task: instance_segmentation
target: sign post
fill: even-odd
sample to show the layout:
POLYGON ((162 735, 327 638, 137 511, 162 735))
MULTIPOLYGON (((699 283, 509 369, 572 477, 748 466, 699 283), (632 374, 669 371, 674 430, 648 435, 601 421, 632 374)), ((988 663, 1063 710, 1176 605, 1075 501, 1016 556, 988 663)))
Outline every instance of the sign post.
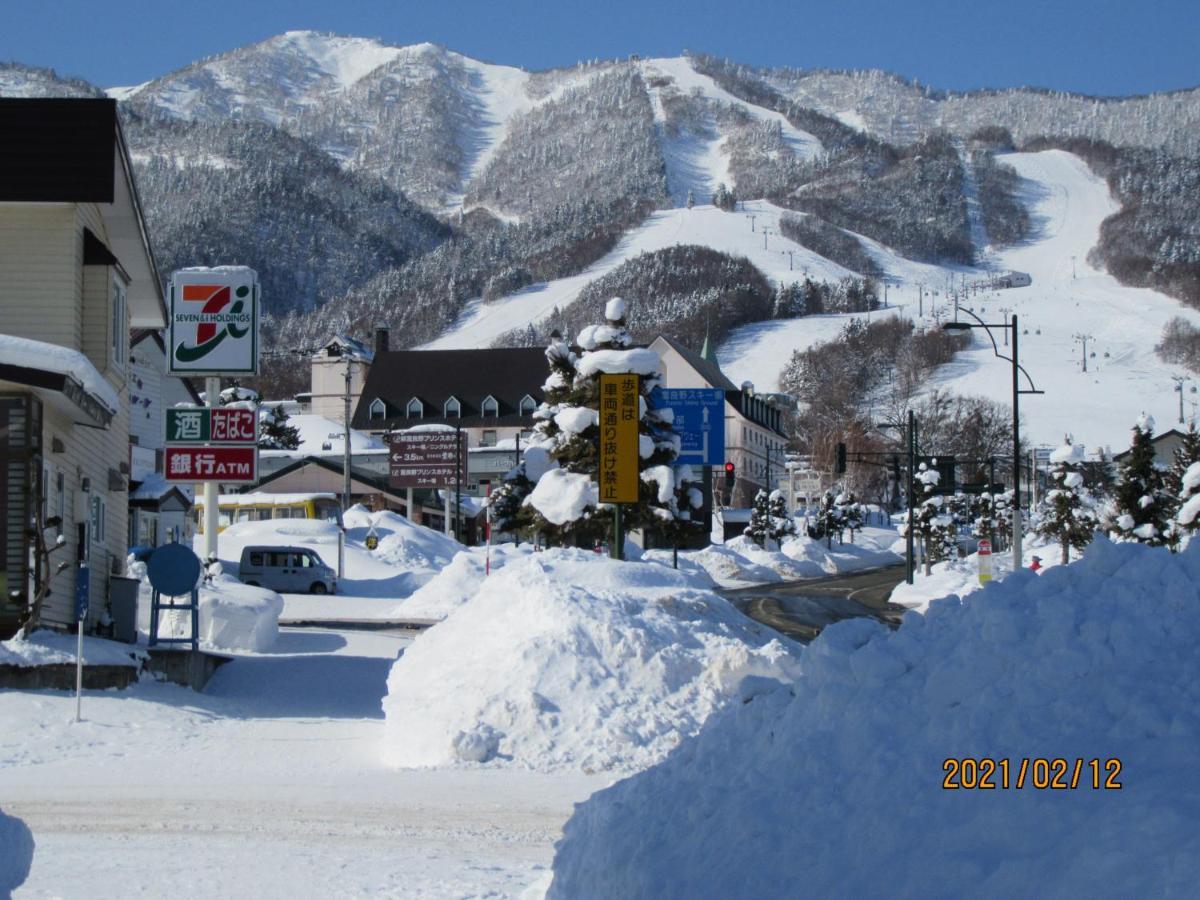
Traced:
POLYGON ((599 490, 601 502, 614 505, 614 540, 611 552, 614 559, 624 559, 623 541, 622 504, 638 502, 639 474, 638 470, 640 385, 638 375, 630 373, 600 375, 600 407, 599 490))
MULTIPOLYGON (((180 269, 173 273, 168 288, 168 375, 205 377, 206 406, 209 411, 210 436, 220 392, 220 376, 257 376, 259 369, 259 321, 260 289, 255 271, 242 265, 211 268, 201 267, 180 269)), ((178 478, 167 467, 167 479, 178 481, 203 481, 205 508, 205 559, 215 558, 217 553, 218 489, 220 481, 249 481, 257 479, 257 456, 255 447, 252 477, 221 479, 210 471, 207 478, 183 477, 192 474, 181 470, 190 458, 188 454, 175 453, 178 478)), ((257 436, 257 412, 250 410, 255 420, 255 440, 257 436)))
POLYGON ((461 473, 467 471, 466 446, 460 432, 448 426, 443 429, 425 430, 419 428, 389 433, 387 439, 390 445, 389 458, 389 484, 393 487, 410 489, 409 498, 413 488, 441 488, 445 494, 445 516, 444 531, 448 536, 451 532, 452 498, 451 489, 455 487, 461 473))
POLYGON ((75 588, 75 616, 77 621, 76 674, 76 703, 75 722, 81 722, 81 705, 83 654, 83 625, 88 613, 90 601, 90 571, 86 562, 77 569, 75 588))
POLYGON ((979 540, 978 551, 978 578, 981 585, 984 585, 993 579, 992 547, 990 541, 986 539, 979 540))

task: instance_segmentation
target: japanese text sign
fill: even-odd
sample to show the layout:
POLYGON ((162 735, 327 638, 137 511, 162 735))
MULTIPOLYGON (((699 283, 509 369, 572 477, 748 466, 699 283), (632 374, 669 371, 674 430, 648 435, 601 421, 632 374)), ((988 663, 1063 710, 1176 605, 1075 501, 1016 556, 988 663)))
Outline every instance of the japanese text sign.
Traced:
POLYGON ((657 408, 667 408, 673 411, 673 427, 680 437, 681 445, 677 463, 716 466, 725 463, 725 392, 719 389, 701 388, 681 388, 677 389, 657 388, 651 394, 652 404, 657 408))
POLYGON ((253 409, 233 408, 177 407, 166 410, 166 440, 167 444, 180 443, 256 444, 258 439, 257 427, 258 417, 253 409))
POLYGON ((224 483, 252 483, 257 481, 257 446, 166 446, 164 459, 165 477, 168 482, 193 482, 212 481, 224 483))
POLYGON ((598 480, 601 503, 636 503, 638 499, 639 473, 638 468, 640 400, 639 379, 636 374, 601 374, 599 419, 600 435, 598 480))
POLYGON ((407 431, 389 434, 389 482, 392 487, 448 487, 467 477, 466 437, 455 431, 407 431))

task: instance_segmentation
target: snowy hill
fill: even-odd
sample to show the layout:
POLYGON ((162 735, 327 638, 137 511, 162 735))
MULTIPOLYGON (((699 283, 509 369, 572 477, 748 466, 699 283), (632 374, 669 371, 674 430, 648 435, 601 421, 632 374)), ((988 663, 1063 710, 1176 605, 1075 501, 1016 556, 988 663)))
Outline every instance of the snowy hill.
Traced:
MULTIPOLYGON (((1047 394, 1023 403, 1034 440, 1057 443, 1067 422, 1085 443, 1124 445, 1127 425, 1144 407, 1164 426, 1174 420, 1169 370, 1153 353, 1167 319, 1198 317, 1161 293, 1124 287, 1086 263, 1102 219, 1119 210, 1106 185, 1077 158, 1060 152, 996 154, 1018 177, 985 184, 972 159, 1006 145, 1004 138, 971 139, 980 127, 1021 140, 1046 132, 1196 153, 1200 90, 1113 100, 1023 89, 945 95, 885 73, 758 69, 698 55, 599 62, 539 73, 482 62, 433 44, 394 46, 363 38, 294 31, 186 66, 139 86, 109 89, 122 103, 145 202, 164 266, 236 257, 254 262, 269 275, 268 312, 303 314, 273 323, 275 340, 302 347, 337 329, 391 325, 397 343, 441 348, 483 346, 567 307, 591 284, 643 254, 689 244, 748 260, 773 287, 873 273, 886 282, 890 309, 871 314, 916 317, 917 296, 978 279, 983 269, 937 262, 952 256, 988 269, 1029 271, 1033 285, 977 298, 978 313, 993 320, 1002 306, 1021 315, 1023 362, 1047 394), (824 244, 820 251, 780 235, 784 206, 808 211, 815 223, 861 250, 849 257, 824 244), (997 197, 1031 216, 1027 235, 1013 247, 988 246, 983 221, 996 216, 997 197), (197 195, 238 210, 236 223, 186 202, 197 195), (709 205, 721 183, 742 197, 736 213, 709 205), (1088 372, 1082 374, 1075 334, 1090 333, 1088 372), (940 126, 955 138, 932 144, 927 136, 940 126), (908 247, 908 258, 867 235, 908 247), (904 222, 883 222, 900 208, 904 222)), ((849 316, 837 315, 750 322, 731 333, 718 350, 729 377, 772 391, 792 352, 838 335, 849 316)), ((935 376, 935 385, 1007 400, 1004 365, 980 342, 935 376)), ((100 90, 47 70, 11 64, 0 68, 0 93, 9 96, 96 96, 100 90)))

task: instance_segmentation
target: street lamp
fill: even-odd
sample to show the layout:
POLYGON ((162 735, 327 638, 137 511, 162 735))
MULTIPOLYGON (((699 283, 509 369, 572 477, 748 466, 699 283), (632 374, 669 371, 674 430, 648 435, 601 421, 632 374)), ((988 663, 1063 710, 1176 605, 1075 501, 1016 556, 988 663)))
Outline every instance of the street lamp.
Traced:
POLYGON ((986 331, 992 343, 995 357, 1011 362, 1012 370, 1013 444, 1013 472, 1014 494, 1012 509, 1013 555, 1014 571, 1022 567, 1022 550, 1020 504, 1020 475, 1021 461, 1019 427, 1019 397, 1023 394, 1044 394, 1041 390, 1034 388, 1032 379, 1019 363, 1018 348, 1018 316, 1014 313, 1009 324, 999 323, 986 324, 969 309, 963 308, 963 312, 975 319, 975 323, 965 322, 947 322, 942 324, 943 330, 966 330, 980 328, 986 331), (991 328, 1010 330, 1012 338, 1012 357, 1001 355, 991 328), (1019 375, 1023 373, 1029 382, 1029 389, 1020 389, 1019 375))

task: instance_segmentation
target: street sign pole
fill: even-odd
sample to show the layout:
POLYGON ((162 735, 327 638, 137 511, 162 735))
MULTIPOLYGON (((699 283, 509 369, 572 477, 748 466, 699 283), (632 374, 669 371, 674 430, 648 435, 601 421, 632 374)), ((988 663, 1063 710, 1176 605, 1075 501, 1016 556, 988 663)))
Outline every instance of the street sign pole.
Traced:
MULTIPOLYGON (((83 659, 83 624, 87 616, 90 599, 90 570, 85 558, 85 563, 77 569, 75 591, 75 610, 77 622, 76 675, 76 698, 75 723, 81 722, 81 703, 83 659)), ((85 555, 90 554, 90 524, 87 538, 89 545, 89 550, 85 551, 85 555)))
MULTIPOLYGON (((204 563, 217 558, 218 548, 219 498, 219 484, 214 481, 205 481, 203 485, 204 507, 204 563)), ((206 391, 206 406, 213 410, 218 404, 220 389, 220 377, 210 376, 205 379, 206 391)))

